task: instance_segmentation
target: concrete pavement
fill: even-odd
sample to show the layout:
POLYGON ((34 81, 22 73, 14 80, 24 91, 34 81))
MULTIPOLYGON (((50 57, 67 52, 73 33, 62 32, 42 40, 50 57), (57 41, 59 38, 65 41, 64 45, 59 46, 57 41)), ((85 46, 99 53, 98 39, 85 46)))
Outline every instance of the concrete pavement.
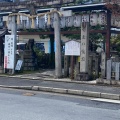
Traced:
POLYGON ((22 75, 6 76, 2 77, 1 75, 0 80, 0 87, 11 88, 20 89, 33 90, 49 92, 54 92, 58 93, 67 94, 83 96, 87 96, 91 97, 102 98, 111 99, 120 100, 120 87, 108 86, 100 86, 96 85, 96 80, 92 81, 71 81, 69 78, 65 79, 54 79, 54 78, 53 74, 49 74, 54 72, 50 70, 50 71, 45 72, 41 73, 28 74, 22 75))

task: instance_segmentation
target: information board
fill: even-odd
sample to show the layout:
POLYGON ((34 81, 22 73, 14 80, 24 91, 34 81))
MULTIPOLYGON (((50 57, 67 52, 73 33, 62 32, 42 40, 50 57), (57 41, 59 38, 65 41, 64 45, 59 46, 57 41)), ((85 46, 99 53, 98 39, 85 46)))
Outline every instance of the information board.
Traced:
POLYGON ((74 56, 80 56, 80 42, 79 42, 72 40, 65 43, 65 55, 74 56))
POLYGON ((14 50, 15 46, 14 43, 14 39, 15 39, 14 35, 5 35, 5 43, 4 52, 5 50, 4 55, 4 68, 10 69, 14 69, 14 54, 15 56, 14 50))

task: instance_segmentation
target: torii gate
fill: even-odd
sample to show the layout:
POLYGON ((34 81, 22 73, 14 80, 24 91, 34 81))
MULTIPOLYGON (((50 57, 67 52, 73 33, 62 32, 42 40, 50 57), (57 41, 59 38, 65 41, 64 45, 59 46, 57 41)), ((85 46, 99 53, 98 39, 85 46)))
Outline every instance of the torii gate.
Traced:
MULTIPOLYGON (((0 10, 5 12, 6 11, 11 11, 11 9, 13 13, 17 13, 17 11, 23 9, 27 9, 25 8, 29 9, 30 13, 30 15, 36 15, 36 9, 40 7, 55 5, 59 5, 64 4, 72 3, 76 0, 32 0, 20 2, 19 0, 15 0, 15 2, 11 3, 0 3, 0 10)), ((61 44, 60 39, 61 41, 60 34, 60 23, 59 16, 58 12, 55 12, 54 15, 54 31, 56 44, 55 61, 55 77, 58 78, 62 77, 62 71, 61 54, 61 44)), ((16 58, 16 56, 15 58, 16 50, 16 37, 17 31, 16 27, 17 29, 16 19, 16 15, 12 15, 12 25, 11 34, 14 35, 14 43, 15 47, 14 52, 14 69, 12 70, 12 74, 16 73, 15 72, 16 58)))

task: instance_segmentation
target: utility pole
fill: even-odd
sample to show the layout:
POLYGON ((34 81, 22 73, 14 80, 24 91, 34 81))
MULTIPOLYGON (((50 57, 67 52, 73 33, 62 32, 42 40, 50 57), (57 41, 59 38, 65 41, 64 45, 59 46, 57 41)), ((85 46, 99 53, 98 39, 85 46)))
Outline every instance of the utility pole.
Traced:
POLYGON ((61 78, 62 76, 62 67, 61 56, 62 58, 61 53, 61 41, 60 26, 60 22, 59 15, 56 11, 56 13, 54 13, 54 30, 55 40, 54 38, 55 42, 55 77, 57 78, 61 78))

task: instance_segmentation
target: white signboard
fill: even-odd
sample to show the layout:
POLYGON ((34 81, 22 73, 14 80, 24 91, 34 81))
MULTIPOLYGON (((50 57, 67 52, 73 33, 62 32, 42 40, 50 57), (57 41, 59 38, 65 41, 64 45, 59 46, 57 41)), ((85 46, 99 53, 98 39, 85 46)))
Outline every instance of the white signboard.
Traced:
POLYGON ((65 55, 76 56, 80 56, 80 43, 76 41, 72 40, 65 43, 65 55))
POLYGON ((4 52, 5 50, 4 55, 4 68, 10 69, 14 69, 14 54, 15 56, 14 51, 14 45, 15 47, 14 42, 14 37, 15 39, 14 35, 5 35, 5 45, 4 52))
POLYGON ((23 62, 23 60, 18 60, 16 65, 15 70, 20 70, 23 62))

